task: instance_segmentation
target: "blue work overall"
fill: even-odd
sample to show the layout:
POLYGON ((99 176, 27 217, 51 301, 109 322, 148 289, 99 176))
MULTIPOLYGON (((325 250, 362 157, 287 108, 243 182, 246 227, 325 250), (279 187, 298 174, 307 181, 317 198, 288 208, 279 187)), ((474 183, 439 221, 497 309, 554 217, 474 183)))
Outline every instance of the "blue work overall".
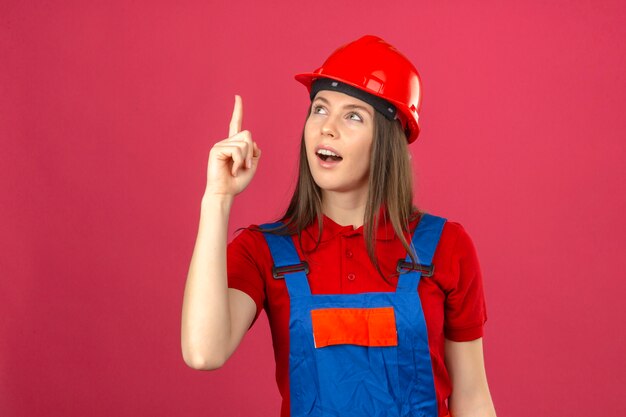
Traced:
MULTIPOLYGON (((319 416, 363 417, 367 416, 402 417, 409 416, 438 417, 438 409, 429 349, 426 324, 417 288, 423 271, 432 271, 432 260, 445 222, 444 218, 423 214, 411 240, 420 266, 411 268, 410 256, 398 262, 400 272, 401 264, 410 271, 400 274, 396 291, 332 295, 312 295, 305 271, 297 266, 307 265, 298 256, 291 237, 264 232, 274 263, 274 277, 285 280, 290 300, 290 352, 289 356, 290 406, 292 417, 319 416), (352 343, 350 334, 353 330, 369 336, 369 340, 352 343), (330 314, 330 328, 323 329, 324 321, 316 328, 316 318, 330 314), (325 340, 318 340, 321 333, 325 334, 325 340)), ((265 229, 278 227, 280 223, 261 225, 265 229)))

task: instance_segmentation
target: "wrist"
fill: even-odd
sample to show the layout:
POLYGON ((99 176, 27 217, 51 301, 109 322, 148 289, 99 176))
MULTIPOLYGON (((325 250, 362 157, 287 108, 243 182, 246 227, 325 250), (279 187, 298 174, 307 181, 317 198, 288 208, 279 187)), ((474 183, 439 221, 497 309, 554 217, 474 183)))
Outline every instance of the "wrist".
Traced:
POLYGON ((201 208, 217 208, 225 210, 229 210, 235 197, 231 195, 221 194, 214 194, 206 191, 202 198, 201 203, 201 208))

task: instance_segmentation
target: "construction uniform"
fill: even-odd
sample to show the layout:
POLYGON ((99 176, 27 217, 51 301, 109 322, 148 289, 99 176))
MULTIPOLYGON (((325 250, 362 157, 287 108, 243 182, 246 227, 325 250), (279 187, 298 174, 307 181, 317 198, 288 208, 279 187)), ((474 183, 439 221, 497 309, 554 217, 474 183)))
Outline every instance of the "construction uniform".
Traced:
POLYGON ((486 314, 480 268, 473 243, 461 225, 435 216, 423 215, 410 224, 412 233, 404 237, 413 242, 422 267, 418 270, 397 272, 399 260, 408 261, 406 251, 382 215, 376 235, 376 253, 380 268, 386 278, 381 277, 367 255, 362 227, 340 226, 325 216, 320 242, 316 248, 319 229, 314 223, 303 231, 301 242, 295 237, 283 237, 246 229, 228 245, 228 271, 229 287, 238 289, 249 295, 257 305, 257 316, 265 308, 270 322, 276 362, 276 378, 283 401, 280 416, 405 416, 444 417, 448 415, 447 400, 452 390, 444 359, 444 340, 467 341, 482 337, 486 314), (292 267, 305 261, 309 273, 292 267))

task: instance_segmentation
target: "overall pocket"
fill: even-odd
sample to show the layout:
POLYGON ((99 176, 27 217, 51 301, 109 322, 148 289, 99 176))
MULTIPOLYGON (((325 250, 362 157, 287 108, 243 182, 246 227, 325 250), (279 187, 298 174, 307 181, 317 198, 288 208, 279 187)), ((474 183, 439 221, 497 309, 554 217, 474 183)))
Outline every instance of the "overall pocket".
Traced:
POLYGON ((314 340, 316 348, 342 344, 350 344, 362 346, 397 346, 398 342, 394 311, 393 307, 378 307, 376 308, 329 308, 312 310, 311 314, 314 340))
POLYGON ((312 325, 319 382, 321 406, 329 415, 356 416, 366 415, 392 417, 399 416, 397 397, 399 392, 398 357, 397 347, 398 343, 394 307, 378 307, 376 308, 328 308, 311 310, 312 325))

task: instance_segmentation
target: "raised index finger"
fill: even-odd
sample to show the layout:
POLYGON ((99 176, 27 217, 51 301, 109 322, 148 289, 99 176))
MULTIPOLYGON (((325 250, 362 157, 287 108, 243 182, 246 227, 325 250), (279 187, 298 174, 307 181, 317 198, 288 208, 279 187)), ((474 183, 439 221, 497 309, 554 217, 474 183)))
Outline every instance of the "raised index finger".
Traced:
POLYGON ((235 102, 231 120, 229 128, 229 137, 233 136, 241 131, 242 121, 243 115, 242 104, 242 100, 239 95, 235 95, 235 102))

